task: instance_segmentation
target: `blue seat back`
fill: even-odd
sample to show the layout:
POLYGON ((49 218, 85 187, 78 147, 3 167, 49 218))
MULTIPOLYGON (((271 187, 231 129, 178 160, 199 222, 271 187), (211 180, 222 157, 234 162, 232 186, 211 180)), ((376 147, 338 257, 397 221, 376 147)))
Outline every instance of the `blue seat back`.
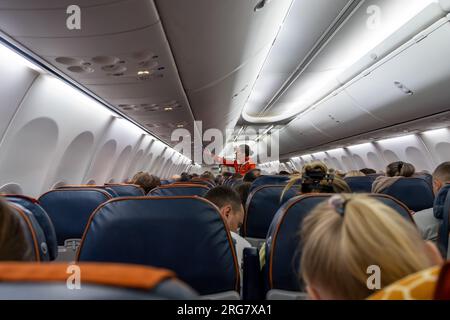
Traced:
POLYGON ((435 218, 441 220, 439 227, 438 238, 438 246, 442 253, 443 257, 447 257, 448 249, 449 245, 450 219, 450 184, 446 184, 439 192, 436 196, 433 209, 435 218))
POLYGON ((397 199, 406 205, 410 210, 417 212, 425 209, 432 208, 434 203, 434 197, 433 190, 425 180, 421 178, 400 178, 390 186, 381 193, 389 195, 397 199))
POLYGON ((78 252, 78 261, 113 262, 139 264, 164 268, 174 271, 180 279, 190 285, 201 294, 211 294, 221 292, 239 290, 239 273, 236 255, 232 239, 222 218, 216 207, 206 200, 198 197, 143 197, 131 199, 114 199, 99 207, 91 217, 78 252))
POLYGON ((343 179, 346 181, 353 193, 371 193, 372 191, 372 185, 376 178, 375 176, 363 176, 359 177, 348 177, 343 179))
POLYGON ((283 199, 281 199, 285 185, 263 185, 251 191, 248 197, 246 207, 246 212, 241 232, 244 237, 263 239, 266 237, 269 227, 278 209, 289 199, 297 195, 298 189, 294 187, 284 193, 283 199))
POLYGON ((8 204, 14 213, 20 220, 25 237, 31 251, 31 255, 35 261, 49 261, 48 251, 45 239, 44 233, 36 220, 31 212, 22 206, 16 203, 8 202, 8 204))
POLYGON ((149 196, 161 196, 165 197, 180 196, 198 196, 202 197, 208 192, 209 188, 203 185, 193 184, 170 184, 172 185, 161 186, 150 191, 149 196))
MULTIPOLYGON (((30 211, 42 230, 44 234, 46 245, 48 250, 48 254, 49 260, 56 260, 58 252, 57 243, 56 233, 52 222, 46 211, 44 210, 36 199, 30 198, 25 196, 17 195, 7 195, 5 197, 7 201, 20 205, 29 211, 30 211)), ((41 252, 41 255, 46 256, 45 252, 41 252)), ((41 249, 41 251, 45 251, 45 249, 41 249)))
POLYGON ((288 176, 270 175, 265 175, 267 176, 262 176, 258 177, 255 181, 253 181, 251 186, 250 188, 250 192, 251 192, 259 187, 269 185, 286 185, 290 179, 292 177, 288 176))
POLYGON ((91 213, 101 204, 111 199, 111 195, 104 190, 93 188, 70 188, 66 189, 58 189, 52 190, 42 195, 39 199, 40 204, 48 214, 55 228, 58 245, 64 245, 64 241, 68 239, 80 239, 82 236, 91 213))
MULTIPOLYGON (((291 291, 300 291, 304 289, 302 284, 299 279, 299 267, 301 252, 299 245, 301 240, 299 233, 304 218, 308 216, 316 206, 331 197, 333 195, 327 194, 313 194, 295 197, 291 199, 282 206, 277 213, 270 227, 265 244, 266 248, 265 264, 263 272, 264 276, 265 290, 275 289, 291 291)), ((376 194, 369 195, 382 202, 396 211, 406 219, 412 223, 414 222, 408 208, 397 200, 389 196, 376 194)))
POLYGON ((144 196, 145 195, 144 191, 141 187, 137 185, 127 184, 108 184, 104 187, 111 189, 120 197, 144 196))

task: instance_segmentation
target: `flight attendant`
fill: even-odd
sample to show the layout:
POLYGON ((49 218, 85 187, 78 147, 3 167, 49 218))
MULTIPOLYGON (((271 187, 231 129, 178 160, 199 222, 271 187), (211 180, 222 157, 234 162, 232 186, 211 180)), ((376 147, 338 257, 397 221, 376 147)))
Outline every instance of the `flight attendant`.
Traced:
POLYGON ((256 168, 256 163, 252 160, 250 156, 252 153, 250 147, 245 144, 240 146, 236 150, 235 155, 236 155, 234 160, 229 160, 225 158, 221 158, 216 156, 213 157, 218 161, 222 163, 221 164, 227 167, 235 168, 235 172, 244 175, 248 172, 256 168))

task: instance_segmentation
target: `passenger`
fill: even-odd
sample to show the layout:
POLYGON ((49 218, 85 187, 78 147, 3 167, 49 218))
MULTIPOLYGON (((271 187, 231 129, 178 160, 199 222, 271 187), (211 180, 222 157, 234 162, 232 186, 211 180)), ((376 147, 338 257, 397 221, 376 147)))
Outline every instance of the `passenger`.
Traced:
POLYGON ((352 170, 346 173, 345 178, 350 177, 358 177, 365 176, 365 174, 360 171, 356 170, 352 170))
POLYGON ((242 204, 245 210, 247 201, 250 191, 251 185, 252 185, 251 182, 244 182, 236 187, 235 190, 239 195, 241 199, 242 204))
POLYGON ((206 193, 205 198, 215 204, 219 209, 222 216, 226 222, 230 231, 234 243, 239 264, 241 267, 243 256, 243 250, 248 247, 251 247, 250 243, 238 234, 240 228, 243 222, 244 216, 244 209, 238 193, 229 187, 219 186, 210 190, 206 193))
POLYGON ((287 171, 283 170, 279 172, 278 175, 285 176, 287 176, 291 174, 287 171))
POLYGON ((149 173, 140 172, 134 176, 132 181, 130 182, 133 184, 141 186, 146 194, 147 194, 152 190, 155 188, 160 186, 161 184, 160 178, 157 177, 149 174, 149 173))
POLYGON ((243 180, 245 182, 252 182, 256 180, 257 178, 261 176, 261 170, 256 168, 256 169, 251 170, 244 175, 243 180))
POLYGON ((365 175, 370 175, 378 173, 376 171, 376 170, 369 168, 363 168, 365 169, 361 169, 360 172, 361 172, 365 175))
POLYGON ((386 169, 386 176, 381 176, 376 179, 373 183, 372 188, 372 193, 381 193, 397 181, 402 178, 407 177, 412 177, 415 173, 415 168, 412 164, 399 161, 389 164, 386 169))
POLYGON ((300 272, 310 298, 329 300, 364 299, 376 292, 368 288, 368 267, 375 266, 381 270, 380 280, 380 289, 411 274, 428 268, 435 265, 440 265, 443 261, 435 245, 430 242, 423 241, 414 225, 406 220, 393 210, 375 199, 362 195, 338 195, 321 204, 304 220, 301 232, 302 246, 301 268, 300 272))
MULTIPOLYGON (((438 231, 441 217, 435 217, 433 208, 429 208, 415 213, 413 217, 422 235, 425 240, 430 240, 436 242, 438 238, 438 231)), ((446 184, 450 184, 450 162, 444 162, 436 168, 433 174, 433 190, 435 195, 438 195, 439 192, 446 184)))
POLYGON ((233 173, 228 171, 224 171, 222 174, 222 176, 223 176, 225 180, 232 177, 233 175, 233 173))
POLYGON ((217 174, 214 181, 216 185, 222 185, 224 181, 224 177, 220 174, 218 176, 217 174))
POLYGON ((19 219, 4 201, 0 198, 0 261, 32 261, 33 259, 32 251, 26 239, 22 225, 19 219))
POLYGON ((232 176, 232 179, 239 180, 237 179, 241 179, 243 178, 242 174, 238 173, 234 173, 232 176))
POLYGON ((188 173, 184 172, 180 175, 179 183, 180 182, 189 182, 192 178, 188 173))
POLYGON ((328 174, 329 170, 325 164, 319 161, 316 161, 304 166, 302 170, 304 172, 299 176, 293 176, 284 190, 282 196, 283 197, 285 192, 291 188, 301 179, 301 186, 299 191, 301 194, 312 193, 351 193, 351 190, 347 183, 342 179, 340 177, 328 174))
POLYGON ((205 171, 200 177, 201 179, 208 180, 212 182, 215 180, 215 176, 209 171, 205 171))
POLYGON ((195 173, 193 173, 191 177, 191 179, 198 178, 199 178, 199 175, 195 173))

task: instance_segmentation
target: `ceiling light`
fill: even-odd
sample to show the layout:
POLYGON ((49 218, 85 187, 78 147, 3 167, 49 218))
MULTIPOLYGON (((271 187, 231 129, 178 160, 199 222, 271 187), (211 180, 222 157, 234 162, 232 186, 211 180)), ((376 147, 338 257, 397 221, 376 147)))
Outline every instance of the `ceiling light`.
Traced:
POLYGON ((178 123, 177 128, 182 128, 185 126, 183 124, 179 124, 178 123))
POLYGON ((173 109, 173 107, 166 107, 165 106, 164 111, 172 111, 173 109))
POLYGON ((150 74, 150 72, 146 70, 141 70, 143 71, 138 71, 137 75, 139 76, 148 75, 150 74))

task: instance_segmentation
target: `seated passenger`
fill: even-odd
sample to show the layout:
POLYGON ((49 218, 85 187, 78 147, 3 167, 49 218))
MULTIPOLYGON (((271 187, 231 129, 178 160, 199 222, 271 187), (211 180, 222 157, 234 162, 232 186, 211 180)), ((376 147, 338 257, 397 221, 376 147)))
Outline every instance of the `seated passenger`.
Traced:
POLYGON ((159 178, 148 173, 144 172, 140 172, 134 176, 131 182, 133 184, 141 186, 144 190, 145 194, 147 194, 152 190, 157 187, 161 185, 161 182, 159 178))
POLYGON ((243 250, 248 247, 251 247, 250 243, 238 234, 240 228, 243 222, 244 216, 244 210, 239 196, 236 191, 228 187, 223 186, 219 186, 208 191, 204 197, 205 198, 215 204, 219 209, 222 216, 227 224, 234 242, 239 265, 241 266, 243 257, 243 250))
POLYGON ((7 204, 7 203, 0 199, 0 261, 33 261, 32 251, 25 237, 25 234, 19 218, 14 213, 7 204))
POLYGON ((380 193, 382 192, 393 184, 398 180, 405 177, 412 177, 415 173, 415 168, 412 164, 403 162, 400 161, 389 164, 386 169, 386 176, 381 176, 376 179, 373 183, 372 188, 372 193, 380 193))
POLYGON ((250 190, 252 184, 249 182, 244 182, 236 187, 235 190, 239 195, 241 199, 242 204, 245 210, 246 205, 248 196, 249 196, 250 190))
POLYGON ((345 178, 350 177, 358 177, 365 176, 365 174, 360 171, 356 170, 352 170, 348 172, 347 172, 345 176, 345 178))
POLYGON ((307 291, 311 299, 323 299, 327 300, 364 299, 379 290, 404 277, 435 265, 440 265, 443 261, 436 246, 430 242, 423 241, 414 225, 406 220, 386 205, 372 198, 362 195, 337 195, 316 207, 310 215, 305 218, 301 232, 302 245, 301 272, 302 278, 307 286, 307 291), (379 268, 378 281, 370 282, 378 288, 369 288, 370 277, 377 274, 370 271, 370 267, 379 268))
POLYGON ((246 182, 250 182, 250 183, 254 181, 259 177, 261 176, 261 170, 259 169, 252 169, 244 175, 243 181, 246 182))
POLYGON ((325 164, 319 161, 316 161, 305 165, 302 169, 302 175, 294 176, 288 183, 282 194, 282 198, 285 192, 291 188, 301 179, 301 183, 299 193, 303 194, 312 193, 351 193, 351 190, 347 183, 341 178, 332 174, 328 174, 329 170, 325 164))
POLYGON ((208 180, 212 182, 214 182, 215 178, 215 177, 210 171, 206 171, 199 177, 202 179, 208 180))
POLYGON ((188 173, 184 172, 180 175, 179 183, 180 182, 188 182, 192 179, 192 175, 191 177, 188 173))
MULTIPOLYGON (((425 240, 430 240, 436 242, 438 238, 438 232, 440 220, 434 216, 433 208, 429 208, 415 213, 413 217, 422 235, 425 240)), ((437 195, 443 186, 450 183, 450 162, 444 162, 436 168, 433 174, 433 190, 435 195, 437 195)))
POLYGON ((287 176, 291 174, 287 171, 283 170, 279 172, 278 175, 285 176, 287 176))
POLYGON ((370 175, 378 173, 376 171, 376 170, 369 168, 366 168, 362 169, 359 171, 365 175, 370 175))

